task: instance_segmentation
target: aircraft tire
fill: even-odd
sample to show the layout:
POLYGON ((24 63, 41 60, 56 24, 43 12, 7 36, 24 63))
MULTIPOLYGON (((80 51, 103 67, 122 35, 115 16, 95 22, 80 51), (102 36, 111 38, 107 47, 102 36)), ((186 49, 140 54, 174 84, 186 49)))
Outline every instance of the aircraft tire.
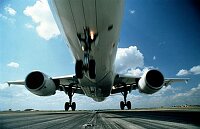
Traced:
POLYGON ((74 102, 73 101, 71 107, 73 112, 74 110, 75 112, 76 107, 76 103, 74 102))
POLYGON ((76 76, 77 78, 82 79, 83 77, 83 61, 82 60, 78 60, 76 61, 75 70, 76 76))
POLYGON ((131 102, 129 101, 127 101, 127 107, 129 111, 131 108, 131 102))
POLYGON ((125 105, 123 101, 122 102, 121 100, 120 105, 121 110, 124 110, 125 105))
POLYGON ((68 111, 69 109, 69 102, 66 102, 65 105, 65 111, 68 111))
POLYGON ((95 79, 96 75, 96 67, 95 60, 90 60, 89 63, 89 75, 91 79, 95 79))

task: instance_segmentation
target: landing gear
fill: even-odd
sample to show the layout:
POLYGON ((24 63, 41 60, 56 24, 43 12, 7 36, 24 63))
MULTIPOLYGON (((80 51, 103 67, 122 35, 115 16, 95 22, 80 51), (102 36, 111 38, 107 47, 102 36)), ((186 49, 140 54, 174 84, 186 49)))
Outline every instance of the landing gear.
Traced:
POLYGON ((130 101, 126 101, 127 96, 128 92, 126 88, 126 85, 124 85, 124 92, 123 90, 122 94, 124 97, 124 101, 122 101, 120 102, 120 106, 121 110, 124 110, 124 107, 127 106, 127 109, 130 110, 131 108, 131 102, 130 101))
POLYGON ((90 60, 89 63, 89 75, 91 79, 95 79, 96 75, 96 70, 95 65, 96 67, 95 60, 90 60))
POLYGON ((67 93, 69 97, 69 102, 66 102, 65 105, 65 111, 68 111, 71 106, 72 111, 75 111, 76 107, 76 103, 74 102, 72 102, 72 98, 74 94, 73 89, 72 91, 72 86, 69 86, 68 92, 67 93))
POLYGON ((76 107, 76 103, 74 102, 73 101, 71 105, 69 102, 66 102, 65 105, 65 111, 68 111, 71 106, 72 111, 75 111, 76 107))
POLYGON ((127 101, 126 105, 129 111, 131 108, 131 102, 129 101, 127 101))
POLYGON ((89 73, 89 77, 92 79, 95 79, 96 75, 96 65, 95 60, 91 59, 90 58, 91 44, 96 40, 97 34, 93 34, 95 33, 92 31, 87 27, 85 28, 84 29, 84 33, 82 34, 77 34, 77 36, 82 46, 82 50, 84 53, 83 62, 82 60, 78 60, 77 59, 75 68, 76 76, 77 78, 82 79, 83 77, 83 75, 84 71, 89 73))
POLYGON ((122 102, 121 100, 120 105, 121 110, 124 110, 125 105, 123 101, 122 102))
POLYGON ((76 103, 74 102, 73 101, 71 105, 72 111, 75 111, 76 107, 76 103))
POLYGON ((96 75, 96 65, 95 60, 92 59, 86 62, 90 62, 84 65, 82 60, 77 60, 76 62, 75 69, 76 77, 80 79, 84 78, 83 77, 83 73, 84 71, 87 72, 88 71, 89 72, 89 76, 91 79, 95 79, 96 75))
POLYGON ((81 60, 77 60, 76 62, 75 69, 76 77, 82 79, 83 77, 83 61, 81 60))
POLYGON ((65 111, 68 111, 70 106, 69 102, 66 102, 65 105, 65 111))

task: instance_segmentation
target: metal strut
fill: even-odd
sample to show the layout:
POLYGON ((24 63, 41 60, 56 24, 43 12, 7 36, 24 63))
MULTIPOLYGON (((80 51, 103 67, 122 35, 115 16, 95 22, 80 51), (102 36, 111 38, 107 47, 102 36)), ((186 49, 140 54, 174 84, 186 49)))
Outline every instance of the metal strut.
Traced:
POLYGON ((73 94, 74 94, 72 90, 72 86, 69 86, 68 93, 69 99, 69 103, 71 106, 72 102, 72 98, 73 94))
POLYGON ((122 84, 124 85, 124 90, 125 91, 121 92, 124 97, 124 103, 127 104, 127 99, 126 101, 128 93, 127 89, 126 84, 122 84))
POLYGON ((72 102, 72 98, 75 92, 75 90, 77 89, 77 84, 75 83, 71 83, 73 84, 66 85, 62 85, 64 92, 68 95, 69 99, 69 103, 71 106, 72 102), (73 90, 73 88, 72 88, 75 84, 76 86, 76 89, 73 90), (67 86, 69 87, 64 87, 67 86))

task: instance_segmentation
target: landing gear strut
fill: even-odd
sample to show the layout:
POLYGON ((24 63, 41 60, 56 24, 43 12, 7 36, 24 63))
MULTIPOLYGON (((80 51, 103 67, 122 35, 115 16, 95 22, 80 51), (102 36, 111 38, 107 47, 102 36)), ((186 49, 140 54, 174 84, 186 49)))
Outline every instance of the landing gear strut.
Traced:
POLYGON ((72 102, 72 98, 74 94, 72 87, 73 86, 69 86, 68 92, 67 93, 69 97, 69 102, 66 102, 65 105, 65 111, 68 111, 71 106, 72 111, 75 111, 76 107, 76 103, 74 102, 72 102))
POLYGON ((89 31, 91 30, 87 27, 85 28, 84 29, 84 33, 83 35, 79 34, 77 34, 77 36, 79 40, 80 41, 82 46, 82 50, 84 53, 84 57, 83 61, 81 60, 77 60, 76 63, 75 71, 76 75, 77 78, 81 79, 83 78, 83 74, 84 70, 86 73, 87 71, 89 72, 89 76, 91 79, 95 79, 96 75, 96 65, 95 60, 91 59, 90 58, 91 45, 95 40, 97 36, 98 35, 93 33, 95 32, 89 31))
POLYGON ((130 110, 131 108, 131 102, 126 100, 128 92, 125 84, 124 87, 124 92, 123 90, 122 94, 124 97, 124 101, 122 101, 120 102, 120 106, 121 110, 124 110, 124 107, 127 106, 127 109, 130 110))

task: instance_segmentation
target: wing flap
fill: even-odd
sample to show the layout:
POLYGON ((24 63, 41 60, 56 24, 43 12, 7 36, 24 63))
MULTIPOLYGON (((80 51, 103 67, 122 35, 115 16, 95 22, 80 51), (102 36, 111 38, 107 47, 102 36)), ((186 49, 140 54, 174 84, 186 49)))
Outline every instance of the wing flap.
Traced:
POLYGON ((55 80, 59 80, 59 86, 58 90, 63 91, 66 93, 69 91, 69 87, 71 87, 73 92, 79 94, 84 94, 83 90, 81 89, 80 85, 77 84, 79 84, 78 79, 74 76, 76 75, 65 75, 67 76, 54 77, 51 79, 55 80))
POLYGON ((53 80, 59 80, 61 86, 62 85, 69 85, 73 83, 76 84, 78 83, 78 79, 73 75, 66 75, 66 76, 52 77, 53 80))

